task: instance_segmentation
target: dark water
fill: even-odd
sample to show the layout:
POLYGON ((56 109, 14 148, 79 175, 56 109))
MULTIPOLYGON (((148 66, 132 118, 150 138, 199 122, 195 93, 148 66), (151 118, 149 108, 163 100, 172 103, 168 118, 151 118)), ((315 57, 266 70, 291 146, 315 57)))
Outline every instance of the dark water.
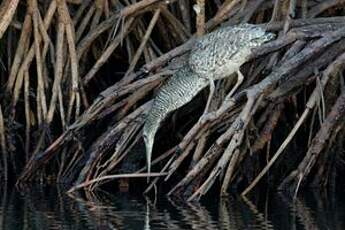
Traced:
POLYGON ((85 198, 67 196, 61 189, 53 187, 44 187, 24 188, 19 191, 2 186, 0 196, 1 200, 0 213, 0 229, 134 229, 234 229, 297 229, 345 229, 345 197, 342 192, 320 196, 317 192, 307 192, 303 194, 293 203, 281 194, 271 195, 256 193, 251 201, 233 197, 221 200, 209 200, 200 204, 183 204, 174 202, 161 198, 155 202, 147 200, 144 197, 118 193, 115 197, 105 193, 99 193, 88 196, 88 202, 85 198))

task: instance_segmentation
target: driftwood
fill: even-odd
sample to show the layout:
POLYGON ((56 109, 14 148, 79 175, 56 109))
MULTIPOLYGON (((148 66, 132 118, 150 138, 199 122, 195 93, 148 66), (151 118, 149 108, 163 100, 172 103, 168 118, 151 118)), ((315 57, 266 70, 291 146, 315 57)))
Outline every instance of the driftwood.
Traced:
POLYGON ((0 159, 1 179, 16 179, 18 184, 43 179, 51 175, 59 182, 69 183, 72 191, 79 189, 91 191, 118 178, 143 177, 145 169, 145 153, 141 130, 155 94, 170 75, 184 64, 195 39, 219 27, 243 23, 255 23, 277 34, 277 39, 255 49, 249 61, 242 68, 245 78, 240 88, 232 98, 226 96, 234 83, 231 78, 217 82, 217 92, 211 103, 212 112, 201 117, 205 104, 207 89, 186 106, 175 112, 162 125, 155 141, 153 168, 156 173, 145 191, 148 195, 159 184, 164 184, 168 195, 197 201, 213 187, 224 197, 232 187, 247 195, 270 172, 270 187, 296 191, 302 186, 308 186, 306 178, 314 178, 313 186, 325 186, 335 181, 336 169, 331 167, 335 149, 343 151, 344 123, 344 86, 345 18, 336 14, 345 7, 344 1, 259 1, 253 0, 209 1, 199 0, 194 3, 187 0, 178 1, 144 0, 133 3, 104 0, 89 1, 55 0, 47 1, 27 0, 25 4, 7 0, 0 5, 0 39, 6 49, 1 54, 0 129, 0 147, 2 155, 0 159), (311 170, 318 164, 318 170, 311 170))

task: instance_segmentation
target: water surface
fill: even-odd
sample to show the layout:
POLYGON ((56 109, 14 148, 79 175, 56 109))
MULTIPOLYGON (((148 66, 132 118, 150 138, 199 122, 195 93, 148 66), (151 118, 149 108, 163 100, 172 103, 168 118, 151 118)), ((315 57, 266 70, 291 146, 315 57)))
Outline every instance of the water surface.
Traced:
POLYGON ((124 193, 119 193, 112 195, 103 192, 95 194, 90 194, 86 197, 67 196, 61 188, 51 187, 34 187, 17 189, 4 186, 1 190, 0 223, 0 229, 117 229, 229 229, 234 230, 241 229, 324 229, 331 230, 345 229, 345 199, 342 192, 329 194, 321 196, 316 192, 305 192, 294 202, 280 194, 270 195, 259 193, 247 200, 232 196, 226 199, 216 200, 208 200, 199 204, 185 204, 160 197, 154 202, 141 196, 124 193))

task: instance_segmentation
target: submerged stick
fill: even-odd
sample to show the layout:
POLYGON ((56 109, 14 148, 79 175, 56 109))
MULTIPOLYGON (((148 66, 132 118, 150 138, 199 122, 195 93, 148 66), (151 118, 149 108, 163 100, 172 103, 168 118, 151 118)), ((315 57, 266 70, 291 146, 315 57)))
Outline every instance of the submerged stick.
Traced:
POLYGON ((138 178, 157 177, 161 177, 166 175, 166 173, 138 173, 134 174, 127 174, 109 175, 101 177, 91 180, 85 182, 77 185, 71 188, 68 192, 69 193, 73 192, 81 188, 83 188, 92 184, 98 182, 105 180, 115 179, 124 178, 138 178))

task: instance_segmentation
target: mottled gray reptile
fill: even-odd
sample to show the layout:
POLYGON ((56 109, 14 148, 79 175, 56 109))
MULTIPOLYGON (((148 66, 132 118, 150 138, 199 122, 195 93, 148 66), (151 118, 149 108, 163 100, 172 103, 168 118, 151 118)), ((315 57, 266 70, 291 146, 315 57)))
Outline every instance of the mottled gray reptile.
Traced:
POLYGON ((228 95, 232 95, 241 83, 244 77, 240 72, 240 67, 245 63, 252 52, 252 48, 257 47, 267 41, 272 40, 276 35, 266 32, 262 27, 249 24, 240 24, 242 25, 221 28, 202 37, 198 38, 192 48, 188 59, 188 63, 179 69, 161 88, 155 98, 151 109, 147 116, 143 131, 143 135, 146 147, 146 151, 148 172, 150 173, 151 169, 151 158, 154 138, 160 124, 169 113, 181 107, 190 101, 205 87, 210 86, 210 93, 205 110, 205 114, 208 111, 209 105, 215 89, 214 81, 220 79, 230 76, 237 71, 238 79, 236 84, 228 95))

